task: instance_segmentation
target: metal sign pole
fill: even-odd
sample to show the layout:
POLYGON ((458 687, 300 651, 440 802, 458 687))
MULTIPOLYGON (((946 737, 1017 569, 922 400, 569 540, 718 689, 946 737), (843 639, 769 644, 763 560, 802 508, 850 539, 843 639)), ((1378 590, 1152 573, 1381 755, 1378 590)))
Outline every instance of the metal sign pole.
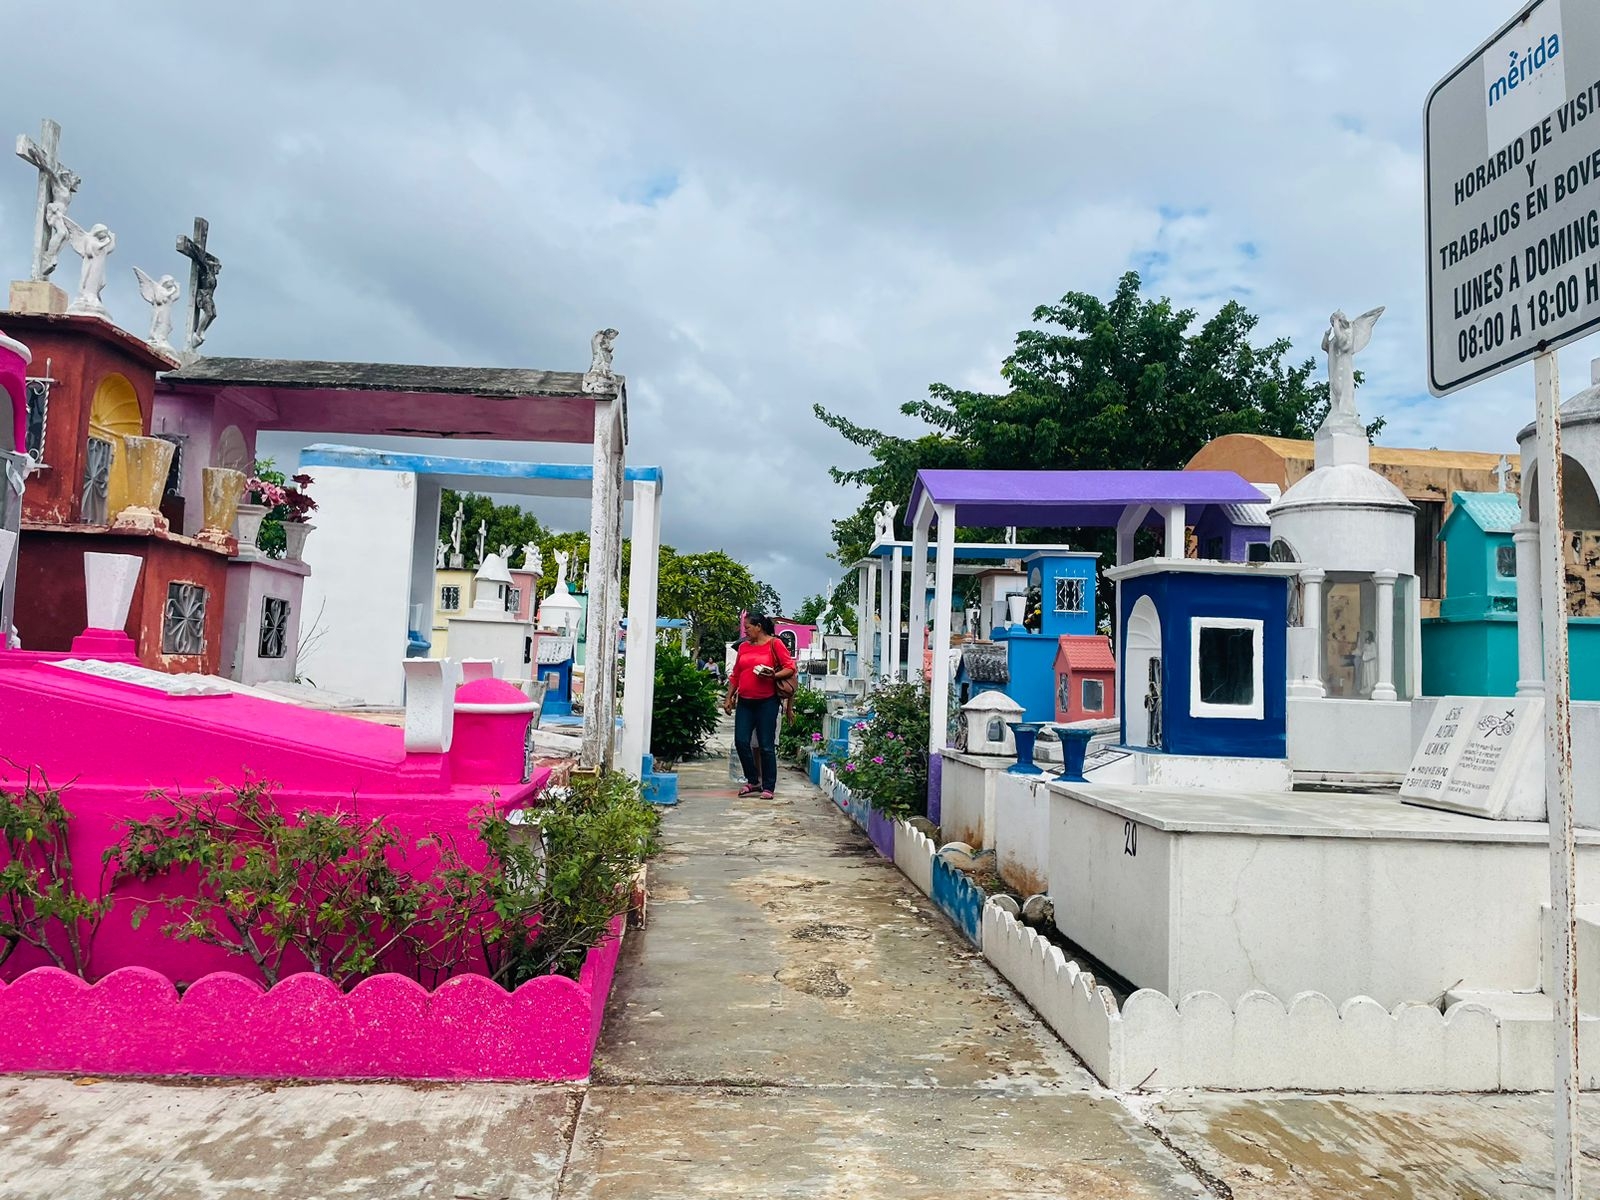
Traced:
POLYGON ((1579 1174, 1578 1108, 1579 1092, 1577 974, 1575 931, 1575 858, 1566 580, 1563 550, 1559 375, 1555 351, 1544 349, 1534 358, 1538 461, 1537 476, 1543 609, 1546 747, 1545 787, 1549 824, 1551 902, 1555 931, 1554 948, 1556 965, 1553 1140, 1555 1196, 1560 1200, 1576 1200, 1579 1174))

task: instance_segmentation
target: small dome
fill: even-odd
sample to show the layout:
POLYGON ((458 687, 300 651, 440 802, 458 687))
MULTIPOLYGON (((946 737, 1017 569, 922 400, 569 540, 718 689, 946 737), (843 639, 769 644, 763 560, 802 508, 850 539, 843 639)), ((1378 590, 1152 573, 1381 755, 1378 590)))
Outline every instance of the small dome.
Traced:
MULTIPOLYGON (((1560 417, 1562 426, 1600 423, 1600 357, 1591 361, 1591 385, 1564 400, 1560 407, 1560 417)), ((1524 426, 1517 436, 1518 445, 1532 441, 1536 433, 1536 422, 1530 422, 1524 426)))
POLYGON ((481 678, 457 687, 455 698, 458 706, 463 704, 480 705, 527 705, 529 698, 520 688, 504 680, 496 678, 481 678))
POLYGON ((990 712, 1020 715, 1024 712, 1023 706, 999 690, 991 690, 980 694, 961 706, 963 712, 990 712))
POLYGON ((475 576, 477 581, 509 584, 513 583, 507 567, 506 561, 499 555, 494 553, 488 553, 475 576))
POLYGON ((1318 468, 1292 486, 1268 510, 1269 516, 1276 517, 1296 509, 1336 507, 1389 508, 1411 512, 1415 507, 1394 484, 1366 466, 1355 464, 1343 464, 1318 468))

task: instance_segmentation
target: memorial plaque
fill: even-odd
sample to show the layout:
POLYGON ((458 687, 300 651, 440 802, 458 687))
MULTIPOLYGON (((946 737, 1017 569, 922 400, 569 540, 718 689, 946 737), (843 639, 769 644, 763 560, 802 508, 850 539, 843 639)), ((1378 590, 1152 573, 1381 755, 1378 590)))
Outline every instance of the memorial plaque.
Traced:
POLYGON ((236 695, 236 689, 217 677, 192 674, 170 674, 131 664, 93 660, 64 659, 50 662, 45 665, 148 689, 181 699, 236 695))
POLYGON ((1543 742, 1543 700, 1536 698, 1448 698, 1442 700, 1400 792, 1406 802, 1498 820, 1544 821, 1546 817, 1540 750, 1543 742))
POLYGON ((1444 795, 1452 772, 1466 745, 1470 729, 1477 719, 1482 700, 1478 698, 1449 697, 1439 701, 1426 733, 1399 791, 1403 799, 1426 803, 1444 795))

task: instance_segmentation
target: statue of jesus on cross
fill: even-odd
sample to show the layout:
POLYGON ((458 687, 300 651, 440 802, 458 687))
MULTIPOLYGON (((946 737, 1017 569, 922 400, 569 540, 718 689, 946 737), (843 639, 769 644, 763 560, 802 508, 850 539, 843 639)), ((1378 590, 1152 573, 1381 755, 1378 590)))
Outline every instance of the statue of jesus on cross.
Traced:
POLYGON ((214 295, 222 265, 219 259, 209 253, 206 246, 209 226, 206 219, 197 217, 194 221, 194 239, 180 234, 176 244, 177 252, 191 260, 190 307, 185 351, 192 354, 198 350, 216 316, 214 295))
POLYGON ((19 135, 16 142, 16 154, 36 168, 39 174, 31 272, 31 280, 46 281, 56 268, 60 250, 70 237, 70 221, 67 214, 73 195, 81 183, 80 177, 60 162, 57 154, 61 129, 58 123, 47 119, 43 122, 40 140, 36 143, 26 135, 19 135))

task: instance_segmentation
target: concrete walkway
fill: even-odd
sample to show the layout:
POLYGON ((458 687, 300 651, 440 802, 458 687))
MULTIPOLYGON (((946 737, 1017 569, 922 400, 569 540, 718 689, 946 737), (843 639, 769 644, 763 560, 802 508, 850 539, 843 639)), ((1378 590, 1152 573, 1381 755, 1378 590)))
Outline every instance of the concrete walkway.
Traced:
POLYGON ((628 938, 592 1086, 202 1085, 43 1079, 0 1081, 0 1198, 335 1197, 511 1198, 896 1197, 1524 1197, 1538 1195, 1548 1171, 1549 1097, 1324 1097, 1182 1096, 1125 1101, 1104 1092, 979 957, 831 804, 789 771, 775 801, 736 800, 721 762, 684 768, 681 805, 665 817, 665 851, 652 868, 650 926, 628 938))

